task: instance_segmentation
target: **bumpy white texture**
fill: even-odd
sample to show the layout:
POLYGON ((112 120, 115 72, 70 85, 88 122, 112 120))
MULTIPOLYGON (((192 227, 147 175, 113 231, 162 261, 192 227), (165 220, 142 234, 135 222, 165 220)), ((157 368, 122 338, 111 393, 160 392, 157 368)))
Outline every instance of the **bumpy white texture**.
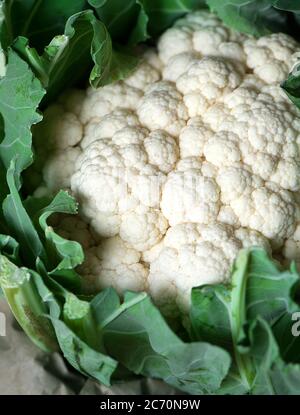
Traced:
POLYGON ((148 275, 148 270, 144 265, 140 263, 141 255, 139 252, 127 246, 120 237, 116 236, 111 238, 105 239, 96 246, 86 250, 86 259, 83 265, 79 267, 79 271, 85 276, 84 281, 84 290, 88 293, 96 292, 109 286, 113 286, 121 295, 125 290, 140 291, 144 291, 148 289, 147 279, 148 275))
POLYGON ((148 291, 166 314, 174 315, 177 309, 188 312, 190 290, 194 286, 228 280, 232 263, 239 249, 256 245, 276 254, 281 251, 286 258, 300 260, 300 195, 300 160, 299 156, 300 130, 299 112, 281 90, 280 85, 299 54, 299 45, 287 35, 275 34, 257 39, 231 31, 209 12, 201 11, 180 19, 160 37, 156 50, 150 49, 145 52, 143 63, 125 80, 96 90, 79 91, 73 90, 63 96, 47 110, 44 122, 37 129, 37 136, 49 143, 44 156, 47 160, 43 169, 44 184, 39 191, 44 192, 45 186, 53 190, 63 187, 71 190, 80 203, 80 223, 64 221, 58 226, 66 237, 80 240, 86 252, 86 261, 79 269, 84 277, 86 291, 90 292, 112 285, 120 292, 127 289, 148 291))
POLYGON ((178 150, 175 140, 162 131, 157 131, 150 133, 143 127, 125 127, 118 131, 110 138, 94 140, 90 143, 77 161, 76 171, 71 179, 71 189, 81 202, 82 213, 91 224, 93 228, 100 237, 116 236, 122 230, 123 239, 137 249, 144 250, 159 242, 166 230, 168 225, 159 208, 162 186, 166 179, 165 173, 173 169, 178 157, 178 150), (168 153, 160 170, 161 157, 164 152, 168 153), (107 227, 107 220, 114 222, 114 226, 107 227), (128 226, 128 222, 132 222, 132 226, 128 226), (140 229, 143 225, 144 233, 140 229))
POLYGON ((241 247, 256 246, 265 246, 269 248, 266 240, 259 233, 241 228, 236 231, 228 225, 213 222, 208 225, 193 223, 182 223, 169 228, 164 239, 160 253, 150 265, 149 286, 150 293, 157 304, 167 313, 171 309, 175 299, 181 310, 188 312, 189 299, 191 288, 200 284, 213 284, 227 281, 230 274, 231 265, 241 247))

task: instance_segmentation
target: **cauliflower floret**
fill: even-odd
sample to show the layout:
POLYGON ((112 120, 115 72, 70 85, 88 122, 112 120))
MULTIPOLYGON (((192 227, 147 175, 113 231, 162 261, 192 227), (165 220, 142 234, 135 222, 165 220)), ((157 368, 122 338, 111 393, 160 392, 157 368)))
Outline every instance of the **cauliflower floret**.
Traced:
POLYGON ((144 146, 148 156, 148 162, 153 165, 158 167, 162 172, 166 173, 170 172, 174 168, 177 161, 179 157, 178 147, 174 138, 170 136, 163 131, 155 130, 150 133, 144 140, 144 146))
POLYGON ((260 232, 266 237, 272 240, 277 244, 281 244, 282 239, 288 238, 293 231, 295 226, 296 208, 295 202, 292 195, 288 191, 284 190, 272 183, 265 183, 259 177, 240 167, 227 167, 219 170, 217 182, 221 191, 221 198, 223 203, 229 204, 235 214, 240 220, 241 225, 260 232))
POLYGON ((161 60, 166 65, 170 58, 181 53, 188 52, 193 52, 192 32, 189 28, 183 27, 179 28, 175 27, 172 27, 162 34, 158 42, 158 46, 159 56, 161 60))
POLYGON ((147 86, 152 84, 160 80, 160 76, 161 76, 159 71, 149 63, 145 61, 143 61, 139 66, 130 76, 126 78, 124 82, 131 87, 138 88, 138 89, 145 90, 147 86))
POLYGON ((156 48, 148 48, 147 46, 147 48, 143 55, 144 60, 151 65, 151 66, 159 71, 159 73, 161 73, 163 68, 163 64, 161 60, 158 55, 156 48))
POLYGON ((203 149, 205 144, 206 144, 213 133, 208 126, 204 124, 201 117, 194 117, 189 119, 187 126, 182 129, 180 134, 179 139, 180 154, 181 158, 190 157, 199 157, 203 156, 203 149))
POLYGON ((238 234, 228 225, 217 223, 206 225, 194 223, 183 223, 169 228, 163 242, 163 246, 158 255, 150 264, 149 283, 149 288, 151 295, 156 303, 167 314, 174 311, 174 301, 182 312, 187 312, 190 304, 190 292, 192 287, 226 281, 230 274, 230 268, 238 252, 243 246, 247 246, 252 238, 255 244, 264 246, 267 242, 263 237, 242 231, 238 234))
POLYGON ((240 83, 242 78, 231 63, 219 58, 205 57, 190 65, 187 71, 178 78, 176 82, 177 89, 183 94, 183 99, 188 109, 190 118, 199 115, 200 115, 211 105, 224 94, 227 94, 236 88, 240 83))
POLYGON ((268 84, 278 84, 288 75, 292 54, 295 53, 299 46, 295 40, 286 34, 280 33, 276 33, 262 37, 258 39, 252 38, 247 39, 244 43, 244 50, 246 54, 248 67, 251 68, 256 75, 268 84))
POLYGON ((203 175, 201 162, 196 159, 191 158, 187 158, 180 161, 177 166, 176 170, 171 172, 168 176, 163 188, 161 203, 161 208, 162 212, 169 222, 171 226, 184 222, 188 222, 209 223, 215 220, 218 214, 220 206, 220 190, 217 184, 213 178, 203 175))
POLYGON ((271 247, 266 237, 265 237, 261 234, 260 233, 250 229, 246 228, 240 228, 235 231, 235 236, 242 242, 243 248, 255 247, 259 247, 264 248, 270 255, 271 251, 271 247))
POLYGON ((61 187, 70 188, 80 205, 80 220, 65 218, 57 226, 62 236, 79 241, 84 247, 86 260, 79 270, 83 276, 86 292, 93 292, 112 285, 121 293, 126 289, 149 292, 164 313, 174 317, 178 311, 188 312, 191 288, 199 285, 228 281, 232 264, 241 247, 259 246, 276 255, 283 254, 287 260, 294 259, 300 263, 300 122, 299 112, 280 88, 280 82, 285 78, 291 64, 295 64, 300 46, 287 35, 275 34, 256 39, 230 30, 214 15, 206 11, 199 11, 181 18, 159 38, 157 51, 149 48, 144 54, 144 61, 125 80, 94 90, 90 88, 86 91, 70 90, 45 112, 44 121, 35 128, 35 141, 42 143, 38 158, 44 181, 35 193, 42 195, 61 187))
POLYGON ((183 52, 170 58, 163 70, 163 79, 172 82, 176 82, 178 78, 186 72, 191 65, 196 62, 201 57, 195 52, 183 52))
POLYGON ((87 95, 83 103, 82 112, 81 110, 80 118, 83 124, 85 124, 93 119, 100 119, 105 115, 110 113, 118 108, 125 108, 131 110, 136 110, 137 105, 142 95, 142 91, 137 88, 132 87, 123 82, 113 83, 97 90, 90 87, 87 91, 87 95))
POLYGON ((83 288, 86 293, 92 293, 111 286, 116 289, 118 293, 122 294, 125 290, 138 291, 136 292, 147 290, 147 279, 149 271, 146 267, 139 262, 141 256, 139 252, 129 247, 117 236, 112 238, 104 239, 98 246, 93 247, 86 251, 86 258, 84 263, 80 266, 78 270, 83 276, 83 288))
POLYGON ((236 215, 231 207, 227 205, 222 205, 219 211, 218 217, 217 218, 218 222, 224 223, 232 226, 236 228, 239 228, 240 226, 240 221, 237 215, 236 215))
POLYGON ((137 113, 141 123, 152 131, 158 129, 164 130, 170 134, 176 136, 178 136, 182 128, 186 123, 188 116, 187 110, 182 100, 182 96, 178 91, 173 84, 165 81, 166 82, 159 82, 148 88, 137 109, 137 113))
POLYGON ((157 131, 149 134, 143 127, 127 127, 118 131, 109 139, 96 140, 86 147, 77 163, 76 170, 71 180, 71 189, 81 202, 82 213, 100 236, 112 236, 118 234, 122 227, 122 235, 136 245, 140 246, 144 244, 148 248, 149 241, 156 244, 162 236, 166 229, 166 220, 157 215, 156 211, 159 207, 162 186, 166 179, 164 172, 170 170, 175 164, 179 153, 175 140, 163 132, 157 131), (138 223, 144 221, 145 229, 153 229, 148 239, 142 240, 135 228, 130 232, 125 222, 129 219, 138 223), (107 219, 113 225, 108 234, 105 232, 107 219), (141 205, 147 209, 143 211, 136 208, 141 205), (162 155, 164 159, 161 166, 162 155))
POLYGON ((35 127, 35 137, 39 151, 42 147, 47 148, 43 151, 47 152, 51 149, 65 149, 77 145, 81 140, 83 136, 83 127, 77 116, 72 112, 66 112, 62 105, 54 104, 47 109, 44 113, 43 121, 35 127))
POLYGON ((131 246, 139 251, 145 251, 156 245, 162 238, 168 227, 168 222, 166 219, 158 209, 150 209, 141 205, 134 210, 125 213, 122 217, 122 221, 120 227, 120 237, 131 246))
POLYGON ((139 121, 137 115, 131 111, 124 109, 117 109, 106 115, 99 120, 92 119, 86 126, 85 129, 85 133, 83 138, 80 144, 83 149, 93 142, 100 139, 105 138, 110 138, 117 132, 122 129, 126 127, 132 127, 139 126, 139 121))
POLYGON ((289 110, 291 104, 278 93, 277 103, 274 99, 274 86, 260 94, 254 88, 242 86, 223 99, 224 104, 217 104, 209 109, 209 113, 204 116, 205 120, 217 134, 211 137, 205 147, 204 152, 207 159, 217 166, 229 165, 240 161, 250 167, 254 173, 259 175, 262 179, 276 183, 285 189, 295 191, 299 189, 300 185, 299 177, 300 161, 297 139, 300 133, 299 125, 295 121, 296 115, 289 110))
POLYGON ((73 174, 76 170, 76 162, 79 157, 81 153, 80 148, 76 147, 70 147, 63 150, 58 150, 52 154, 47 160, 44 165, 43 172, 43 178, 45 183, 50 190, 54 192, 63 189, 70 189, 70 179, 73 174))

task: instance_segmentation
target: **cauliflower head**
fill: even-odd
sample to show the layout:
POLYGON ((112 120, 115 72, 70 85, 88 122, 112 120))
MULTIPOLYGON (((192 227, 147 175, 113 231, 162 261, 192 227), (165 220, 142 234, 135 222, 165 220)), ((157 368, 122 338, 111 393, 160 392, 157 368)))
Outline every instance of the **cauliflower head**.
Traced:
POLYGON ((76 218, 64 218, 55 225, 62 236, 81 241, 87 257, 80 269, 87 292, 96 291, 112 285, 120 292, 127 289, 148 292, 165 314, 173 315, 178 311, 185 313, 189 307, 191 287, 228 281, 233 260, 240 248, 259 245, 275 255, 281 251, 286 258, 299 260, 300 230, 299 218, 300 162, 300 120, 298 111, 280 89, 280 83, 286 76, 299 48, 298 43, 285 34, 277 33, 257 39, 231 31, 215 16, 205 11, 199 11, 180 19, 160 37, 156 50, 148 49, 140 66, 126 80, 94 90, 90 87, 85 91, 71 90, 46 110, 44 121, 36 128, 35 139, 44 161, 42 168, 43 182, 40 192, 68 189, 80 203, 80 215, 76 218), (39 143, 43 141, 49 143, 40 150, 39 143))

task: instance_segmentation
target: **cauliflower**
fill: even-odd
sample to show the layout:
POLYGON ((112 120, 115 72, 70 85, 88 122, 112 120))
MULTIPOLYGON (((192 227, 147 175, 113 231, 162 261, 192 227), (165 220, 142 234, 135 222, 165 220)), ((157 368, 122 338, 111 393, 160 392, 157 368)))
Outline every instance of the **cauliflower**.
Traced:
POLYGON ((35 131, 37 146, 40 138, 48 143, 42 156, 45 162, 42 168, 43 182, 39 191, 43 194, 45 187, 54 192, 62 187, 69 190, 80 203, 80 217, 59 221, 55 227, 64 236, 82 243, 87 258, 79 270, 83 276, 85 290, 90 293, 111 285, 120 292, 127 289, 148 292, 166 315, 188 312, 191 287, 228 281, 232 263, 242 247, 259 246, 276 255, 281 251, 286 258, 299 260, 300 233, 299 196, 300 159, 299 155, 300 133, 299 113, 282 92, 279 84, 286 76, 300 47, 295 40, 281 33, 255 38, 233 32, 207 11, 199 11, 180 19, 160 37, 157 48, 146 51, 143 62, 126 80, 94 90, 81 91, 73 90, 65 94, 47 110, 43 121, 35 131))

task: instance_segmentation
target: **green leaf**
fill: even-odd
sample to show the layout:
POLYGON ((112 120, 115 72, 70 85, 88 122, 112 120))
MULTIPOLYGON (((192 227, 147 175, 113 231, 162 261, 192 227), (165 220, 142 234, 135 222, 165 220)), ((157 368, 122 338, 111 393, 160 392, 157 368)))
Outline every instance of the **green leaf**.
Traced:
POLYGON ((281 85, 281 86, 284 90, 292 102, 299 108, 300 108, 300 62, 298 62, 294 67, 292 71, 288 76, 288 77, 281 85))
POLYGON ((39 212, 39 223, 45 234, 46 240, 53 248, 54 246, 58 255, 61 260, 59 264, 56 266, 55 271, 66 269, 73 269, 84 261, 84 256, 82 248, 80 244, 74 241, 70 241, 63 238, 56 233, 50 225, 48 227, 47 220, 53 213, 78 214, 78 205, 74 198, 64 191, 60 191, 55 197, 50 204, 39 212))
POLYGON ((251 326, 249 330, 249 340, 250 344, 248 352, 251 356, 256 369, 256 377, 251 394, 262 395, 300 395, 300 365, 287 364, 281 359, 278 345, 277 345, 271 329, 267 322, 260 318, 258 318, 251 326))
POLYGON ((288 25, 287 15, 274 8, 272 0, 225 0, 221 1, 217 0, 207 0, 207 3, 211 10, 217 14, 229 27, 238 31, 257 36, 265 35, 271 32, 287 31, 288 25))
POLYGON ((168 27, 172 25, 176 19, 193 10, 200 8, 206 7, 205 0, 127 0, 125 7, 123 1, 117 0, 89 0, 89 4, 94 7, 99 17, 105 24, 113 40, 123 44, 136 44, 149 38, 160 34, 168 27))
POLYGON ((80 291, 81 287, 81 279, 74 269, 84 261, 84 255, 82 247, 78 242, 68 240, 60 236, 54 231, 52 227, 47 225, 47 220, 53 213, 78 214, 78 205, 74 198, 64 191, 60 191, 55 197, 49 205, 39 212, 39 223, 44 233, 46 241, 45 242, 47 249, 48 256, 51 255, 51 269, 49 273, 53 278, 58 279, 59 282, 66 287, 72 288, 76 292, 80 291))
MULTIPOLYGON (((16 318, 21 326, 34 343, 43 350, 48 351, 57 350, 57 342, 65 357, 72 366, 85 375, 93 378, 108 386, 110 385, 110 379, 117 366, 117 362, 108 356, 91 347, 72 330, 73 323, 69 328, 70 319, 77 317, 81 312, 82 302, 78 300, 71 306, 68 301, 65 306, 66 309, 64 314, 69 316, 67 323, 63 320, 62 307, 59 301, 49 289, 40 275, 33 271, 25 268, 19 268, 12 263, 4 256, 0 256, 0 285, 7 300, 16 318)), ((71 295, 56 283, 46 276, 45 279, 50 285, 58 286, 61 292, 66 292, 69 297, 71 295)), ((95 337, 98 334, 94 330, 91 334, 95 337)), ((77 326, 80 324, 77 320, 77 326)))
POLYGON ((47 90, 46 103, 50 102, 64 89, 72 85, 83 78, 84 75, 92 68, 90 79, 92 85, 96 87, 117 80, 122 79, 134 68, 137 63, 137 59, 127 54, 123 55, 121 52, 113 51, 111 39, 109 34, 104 24, 97 19, 91 10, 87 10, 71 16, 68 20, 63 34, 54 37, 41 55, 33 48, 29 47, 28 39, 24 37, 20 37, 14 42, 13 47, 30 65, 47 90))
POLYGON ((46 256, 42 242, 35 228, 22 203, 18 190, 16 180, 17 174, 16 159, 14 158, 11 162, 8 170, 7 171, 7 181, 10 193, 3 202, 3 214, 9 229, 11 233, 19 243, 22 257, 30 266, 34 267, 35 262, 37 257, 44 257, 46 256))
POLYGON ((194 10, 202 8, 206 8, 206 0, 140 0, 141 5, 142 4, 149 19, 148 28, 149 34, 152 36, 156 36, 158 35, 174 23, 176 19, 194 10))
POLYGON ((140 1, 138 0, 129 0, 125 3, 119 0, 89 0, 89 4, 94 7, 100 20, 105 24, 113 40, 123 44, 136 44, 147 39, 149 36, 147 32, 148 17, 140 1))
POLYGON ((45 92, 39 81, 34 75, 26 63, 13 51, 9 50, 6 76, 0 79, 0 111, 3 122, 2 132, 0 136, 3 140, 0 144, 0 158, 5 168, 9 168, 12 159, 17 155, 15 174, 18 190, 19 188, 19 173, 32 163, 33 156, 31 147, 32 143, 32 137, 30 129, 32 125, 37 123, 42 119, 41 115, 37 113, 37 108, 45 92))
POLYGON ((221 349, 206 343, 183 343, 168 326, 157 309, 153 305, 148 296, 144 293, 138 294, 127 292, 124 297, 124 302, 120 304, 114 291, 110 289, 98 294, 90 304, 99 330, 102 334, 105 347, 113 357, 134 373, 161 379, 175 387, 187 392, 196 394, 211 393, 218 389, 229 368, 230 362, 228 354, 221 349))
POLYGON ((48 310, 45 304, 39 295, 32 272, 25 268, 19 268, 11 262, 4 256, 0 254, 0 285, 3 292, 14 315, 21 326, 26 333, 36 345, 45 351, 52 351, 57 350, 56 338, 51 324, 45 316, 48 310))
POLYGON ((78 204, 72 196, 65 191, 60 191, 51 201, 51 197, 44 197, 40 198, 32 197, 27 198, 24 205, 42 239, 47 255, 46 267, 50 275, 59 281, 65 287, 74 290, 74 292, 79 292, 81 288, 81 278, 74 269, 82 263, 84 259, 84 255, 82 247, 78 242, 67 240, 56 233, 52 227, 48 225, 47 221, 52 214, 62 213, 63 214, 78 214, 78 204))
POLYGON ((248 250, 242 250, 235 262, 232 273, 231 286, 218 285, 214 286, 206 286, 193 289, 192 294, 191 320, 193 336, 198 340, 210 342, 224 348, 230 352, 233 358, 233 362, 230 374, 224 383, 222 391, 229 393, 237 393, 242 390, 250 392, 257 381, 257 368, 253 365, 252 358, 246 353, 241 353, 241 342, 245 337, 245 325, 250 324, 259 317, 265 320, 272 328, 280 350, 284 351, 284 342, 290 346, 296 340, 292 336, 291 326, 292 322, 291 313, 299 309, 292 299, 293 290, 300 278, 293 268, 289 271, 281 271, 278 267, 268 256, 264 250, 257 248, 248 250), (284 336, 280 336, 280 327, 290 327, 290 332, 284 336), (284 326, 280 323, 285 319, 284 326))
POLYGON ((64 27, 67 20, 70 16, 82 10, 85 6, 85 0, 53 0, 49 1, 37 0, 5 0, 3 3, 3 11, 6 23, 6 29, 10 43, 19 35, 25 36, 30 39, 31 45, 42 51, 44 47, 55 35, 63 33, 64 27))
POLYGON ((294 12, 300 11, 300 5, 298 0, 273 0, 272 2, 274 7, 284 10, 294 12))
MULTIPOLYGON (((82 316, 82 302, 78 301, 72 295, 72 306, 68 301, 63 313, 61 305, 53 293, 58 290, 65 294, 65 300, 69 294, 61 287, 56 283, 52 281, 51 291, 39 276, 36 275, 36 283, 41 297, 48 306, 50 311, 49 316, 54 328, 60 348, 64 356, 71 365, 83 374, 101 382, 105 385, 109 386, 111 377, 117 367, 118 363, 110 357, 93 348, 87 343, 86 339, 81 339, 77 334, 81 323, 84 323, 84 313, 82 316), (65 317, 66 322, 62 318, 65 317), (71 330, 75 327, 75 331, 71 330), (75 319, 76 321, 70 322, 75 319)), ((94 337, 97 336, 97 332, 93 330, 93 332, 88 334, 94 337)), ((85 333, 85 331, 80 331, 79 334, 85 333)))
POLYGON ((0 252, 10 259, 13 263, 19 263, 19 245, 17 241, 15 239, 8 235, 0 234, 0 252))

